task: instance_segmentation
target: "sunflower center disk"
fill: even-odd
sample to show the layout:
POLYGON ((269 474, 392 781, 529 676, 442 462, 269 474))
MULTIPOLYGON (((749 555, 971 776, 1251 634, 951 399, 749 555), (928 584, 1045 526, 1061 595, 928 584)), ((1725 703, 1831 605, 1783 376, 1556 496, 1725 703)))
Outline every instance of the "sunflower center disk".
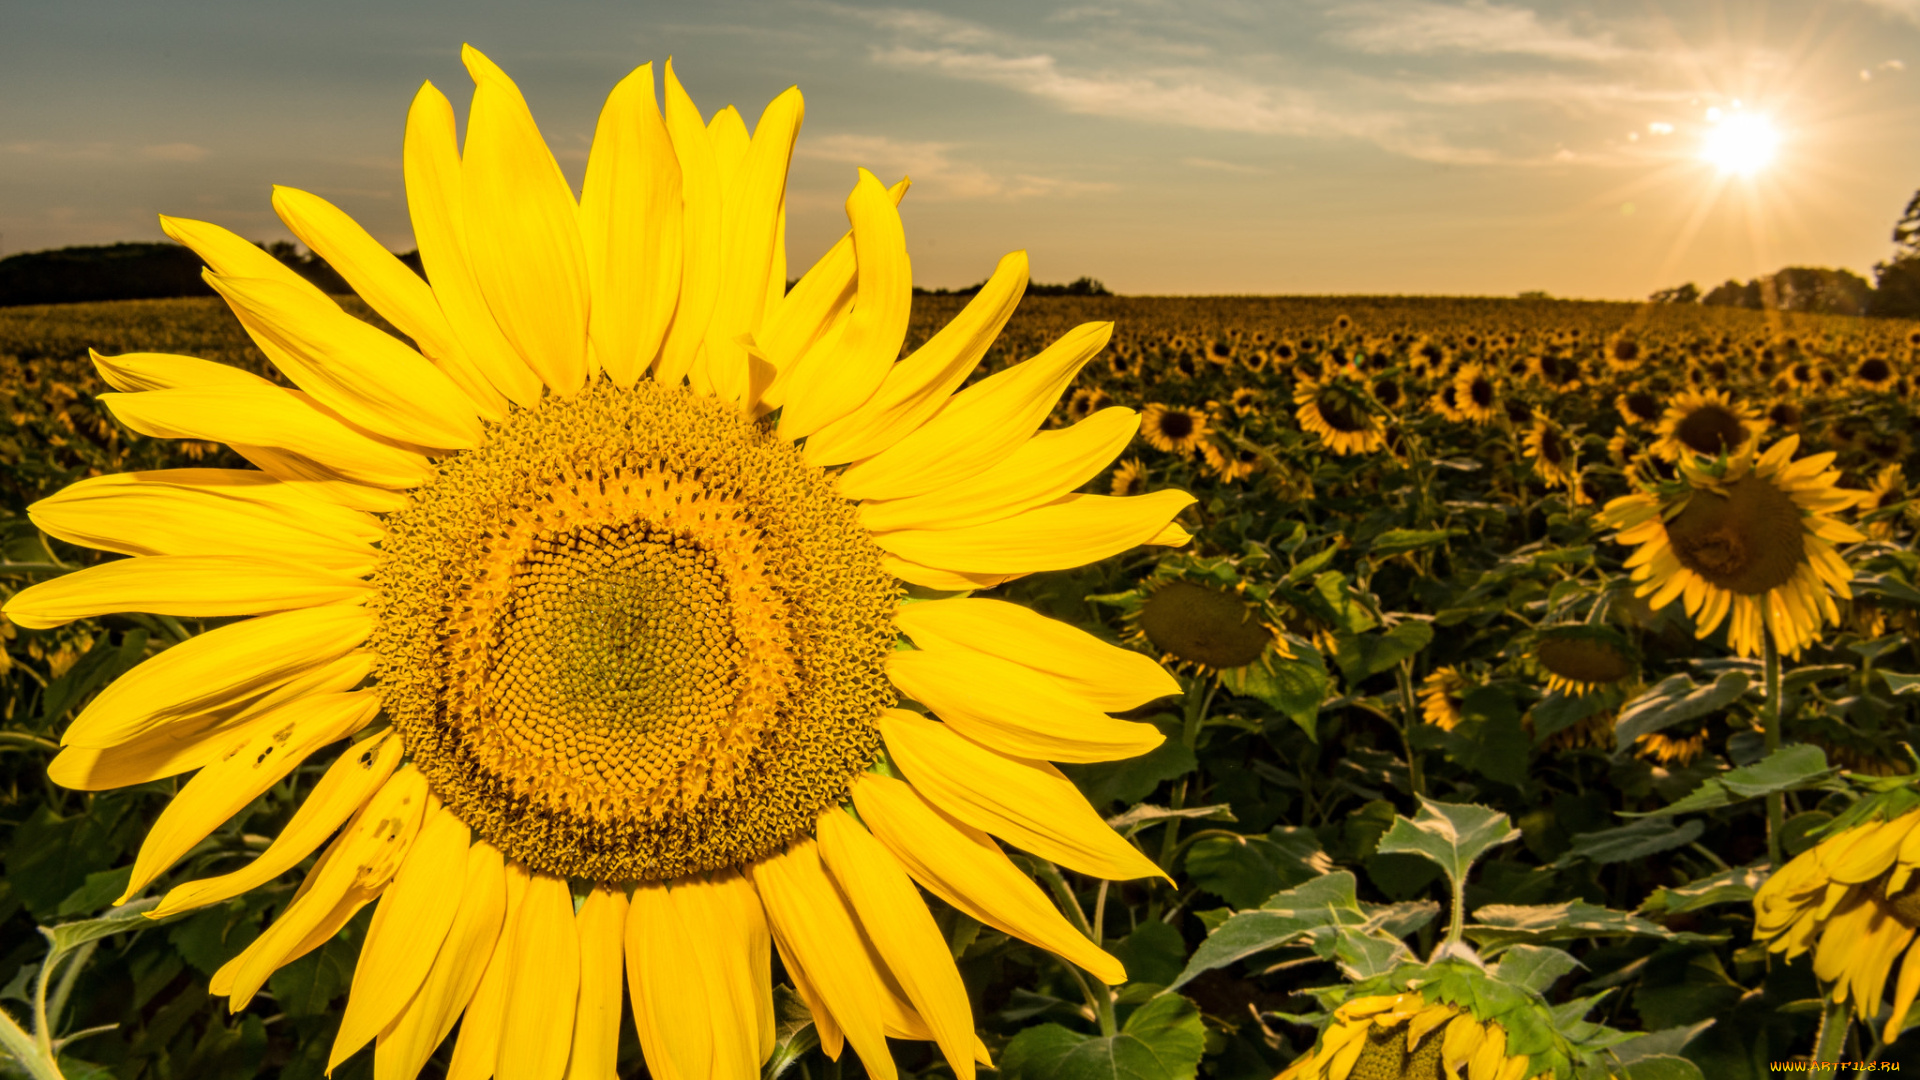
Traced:
POLYGON ((1746 426, 1736 414, 1715 404, 1709 404, 1691 411, 1675 425, 1675 436, 1686 446, 1701 454, 1714 455, 1733 450, 1742 444, 1748 436, 1746 426))
POLYGON ((872 759, 878 745, 876 717, 893 700, 883 670, 897 592, 851 506, 788 446, 719 403, 645 381, 629 391, 598 384, 577 397, 512 415, 481 448, 442 461, 439 475, 390 520, 385 562, 377 573, 376 676, 410 756, 450 808, 507 855, 536 870, 608 881, 662 879, 751 861, 802 833, 872 759))
POLYGON ((1789 582, 1805 560, 1805 542, 1800 510, 1791 497, 1762 476, 1750 475, 1729 486, 1726 496, 1706 489, 1694 492, 1684 509, 1667 526, 1677 560, 1715 586, 1743 595, 1759 595, 1789 582))

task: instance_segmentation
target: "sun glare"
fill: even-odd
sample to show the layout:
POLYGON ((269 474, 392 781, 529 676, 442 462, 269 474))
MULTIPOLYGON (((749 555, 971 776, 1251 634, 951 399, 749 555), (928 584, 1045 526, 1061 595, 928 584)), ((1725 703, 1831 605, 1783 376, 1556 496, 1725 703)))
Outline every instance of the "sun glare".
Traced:
POLYGON ((1751 176, 1772 162, 1780 141, 1779 133, 1765 116, 1735 113, 1715 118, 1705 137, 1700 156, 1724 173, 1751 176))

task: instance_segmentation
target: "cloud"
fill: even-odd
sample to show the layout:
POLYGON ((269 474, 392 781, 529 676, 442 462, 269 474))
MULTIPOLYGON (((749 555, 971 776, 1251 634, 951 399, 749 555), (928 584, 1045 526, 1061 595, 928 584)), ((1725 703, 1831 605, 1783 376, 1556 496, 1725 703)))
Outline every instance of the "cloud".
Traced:
POLYGON ((1916 25, 1920 25, 1920 0, 1862 0, 1866 5, 1916 25))
POLYGON ((1204 170, 1240 174, 1265 174, 1267 170, 1254 166, 1201 157, 1186 157, 1181 162, 1190 167, 1204 170))
POLYGON ((1335 18, 1351 24, 1331 35, 1335 41, 1367 53, 1381 55, 1426 55, 1448 53, 1479 55, 1522 55, 1562 61, 1608 62, 1628 57, 1633 52, 1614 43, 1609 36, 1583 37, 1563 25, 1545 24, 1533 10, 1474 0, 1455 5, 1422 0, 1386 0, 1343 5, 1334 10, 1335 18))
POLYGON ((42 141, 28 141, 0 144, 0 150, 7 153, 63 160, 111 160, 114 156, 113 144, 103 142, 65 143, 42 141))
POLYGON ((208 155, 208 150, 195 144, 181 142, 150 145, 141 148, 138 156, 144 159, 151 160, 189 163, 203 161, 208 155))
POLYGON ((999 174, 971 162, 954 160, 955 143, 894 140, 883 136, 841 133, 803 141, 796 146, 796 156, 861 165, 889 183, 901 175, 912 177, 915 201, 1014 200, 1091 194, 1115 189, 1112 183, 1074 180, 1019 172, 999 174))

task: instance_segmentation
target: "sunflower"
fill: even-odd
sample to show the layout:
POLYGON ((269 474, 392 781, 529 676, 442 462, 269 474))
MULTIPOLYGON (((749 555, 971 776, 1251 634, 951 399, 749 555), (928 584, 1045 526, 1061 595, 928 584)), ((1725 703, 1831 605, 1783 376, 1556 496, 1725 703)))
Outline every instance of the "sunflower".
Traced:
POLYGON ((1424 720, 1445 730, 1451 730, 1463 720, 1464 697, 1471 688, 1470 682, 1457 666, 1448 665, 1435 669, 1423 682, 1419 696, 1424 720))
POLYGON ((1461 1080, 1524 1080, 1555 1075, 1552 1069, 1530 1072, 1528 1054, 1508 1055, 1506 1030, 1499 1022, 1483 1022, 1458 1005, 1440 1001, 1429 1004, 1420 992, 1411 990, 1397 994, 1359 997, 1340 1006, 1312 1051, 1293 1062, 1274 1080, 1370 1080, 1389 1077, 1425 1080, 1452 1076, 1461 1080))
POLYGON ((1920 928, 1920 881, 1913 877, 1920 864, 1920 809, 1894 815, 1875 807, 1863 823, 1831 834, 1775 872, 1754 896, 1755 936, 1789 960, 1811 951, 1815 976, 1830 984, 1834 1002, 1851 1002, 1856 1012, 1869 1019, 1878 1016, 1896 962, 1900 970, 1893 989, 1892 1012, 1883 1030, 1893 1039, 1901 1033, 1920 986, 1920 958, 1909 948, 1920 928))
POLYGON ((1658 761, 1661 765, 1684 768, 1692 764, 1704 750, 1707 742, 1707 732, 1703 729, 1689 735, 1677 735, 1665 732, 1657 732, 1640 735, 1635 742, 1635 755, 1645 760, 1658 761))
POLYGON ((1232 483, 1247 478, 1259 469, 1263 459, 1258 451, 1244 446, 1224 446, 1214 442, 1209 442, 1212 452, 1208 456, 1208 466, 1210 474, 1223 482, 1232 483))
POLYGON ((832 1058, 850 1042, 874 1076, 895 1075, 886 1038, 933 1039, 961 1078, 985 1058, 951 952, 913 883, 984 923, 1059 953, 1111 984, 1125 972, 1063 919, 988 834, 1089 875, 1131 879, 1160 873, 1045 762, 1125 759, 1163 741, 1157 728, 1109 716, 1180 689, 1158 664, 1010 603, 974 597, 901 604, 902 586, 961 591, 1185 537, 1171 519, 1192 497, 1171 491, 1124 499, 1074 493, 1133 437, 1134 414, 1110 408, 1060 432, 1032 433, 1111 329, 1095 323, 956 394, 1025 290, 1027 260, 1010 255, 956 320, 903 360, 912 282, 893 193, 863 170, 846 205, 853 229, 788 292, 781 248, 785 172, 803 108, 797 89, 774 100, 751 135, 730 109, 705 122, 667 65, 663 120, 648 64, 609 95, 577 203, 510 78, 468 48, 476 90, 460 148, 450 103, 429 84, 414 99, 404 146, 409 205, 431 286, 328 202, 288 188, 274 193, 281 218, 421 351, 358 320, 262 250, 215 225, 163 218, 295 390, 213 362, 153 353, 99 359, 111 412, 143 435, 225 442, 259 467, 116 474, 83 481, 30 508, 41 530, 70 542, 130 555, 21 590, 3 611, 29 629, 126 610, 191 617, 244 616, 151 657, 100 693, 65 732, 51 778, 89 792, 199 772, 184 783, 139 850, 123 900, 139 895, 212 831, 311 756, 347 742, 281 835, 250 866, 169 889, 154 917, 215 905, 277 878, 326 846, 274 923, 212 977, 211 990, 243 1008, 276 970, 326 941, 377 899, 328 1069, 372 1043, 377 1078, 411 1080, 458 1022, 454 1074, 549 1078, 611 1074, 625 995, 653 1075, 751 1076, 772 1049, 771 955, 777 949, 832 1058))
POLYGON ((1864 358, 1855 363, 1848 372, 1847 382, 1857 389, 1869 393, 1880 393, 1892 386, 1900 373, 1888 357, 1873 355, 1864 358))
POLYGON ((1068 400, 1066 407, 1066 414, 1071 420, 1080 421, 1112 405, 1112 399, 1102 390, 1084 387, 1075 390, 1068 400))
POLYGON ((1209 431, 1207 414, 1203 411, 1185 407, 1148 403, 1142 412, 1141 434, 1150 446, 1167 453, 1185 454, 1199 447, 1204 441, 1209 431))
POLYGON ((1115 351, 1108 359, 1109 370, 1114 377, 1122 379, 1129 378, 1138 372, 1138 361, 1131 355, 1125 352, 1115 351))
POLYGON ((1265 392, 1257 388, 1243 386, 1235 389, 1228 400, 1235 417, 1245 418, 1258 412, 1260 408, 1260 402, 1265 398, 1265 392))
POLYGON ((1602 626, 1572 624, 1547 628, 1540 633, 1531 651, 1532 658, 1548 675, 1548 690, 1572 696, 1590 694, 1629 679, 1639 670, 1637 654, 1625 637, 1613 630, 1602 626))
POLYGON ((1770 429, 1783 434, 1798 431, 1803 419, 1803 411, 1799 404, 1788 398, 1776 398, 1764 410, 1763 415, 1770 429))
POLYGON ((1822 625, 1840 619, 1832 593, 1851 598, 1852 568, 1835 552, 1834 543, 1865 540, 1860 532, 1831 515, 1856 504, 1860 493, 1839 489, 1831 451, 1793 462, 1799 436, 1786 437, 1757 458, 1753 444, 1723 463, 1681 461, 1682 482, 1622 496, 1606 504, 1598 523, 1617 529, 1614 540, 1639 547, 1627 561, 1640 596, 1649 596, 1655 609, 1682 598, 1703 639, 1731 615, 1730 645, 1738 654, 1751 657, 1760 651, 1764 632, 1786 656, 1795 657, 1817 638, 1822 625))
POLYGON ((1549 489, 1571 487, 1579 468, 1575 459, 1576 447, 1563 429, 1543 413, 1534 419, 1524 439, 1524 449, 1533 466, 1533 470, 1549 489))
POLYGON ((1756 409, 1744 403, 1734 403, 1725 390, 1682 391, 1666 409, 1659 424, 1653 451, 1663 459, 1676 462, 1686 455, 1716 456, 1735 452, 1755 442, 1767 426, 1756 409))
MULTIPOLYGON (((1898 506, 1909 498, 1902 465, 1895 463, 1884 466, 1877 474, 1868 488, 1863 505, 1869 511, 1889 509, 1898 506)), ((1866 523, 1865 532, 1871 538, 1884 541, 1893 539, 1898 523, 1897 516, 1890 516, 1866 523)))
POLYGON ((1296 418, 1303 429, 1316 435, 1333 453, 1341 455, 1370 453, 1381 448, 1384 442, 1382 421, 1373 413, 1364 385, 1343 374, 1337 373, 1324 380, 1303 379, 1295 388, 1296 418))
POLYGON ((1463 365, 1453 384, 1455 391, 1453 404, 1464 419, 1475 424, 1488 424, 1499 414, 1499 393, 1491 370, 1478 363, 1463 365))
POLYGON ((1607 344, 1604 356, 1607 367, 1617 373, 1628 373, 1638 369, 1645 358, 1643 346, 1631 331, 1622 330, 1613 336, 1607 344))
POLYGON ((1246 667, 1270 655, 1292 658, 1291 648, 1274 625, 1264 622, 1258 607, 1247 602, 1237 591, 1225 590, 1175 576, 1150 587, 1136 610, 1128 614, 1129 640, 1158 650, 1165 663, 1204 672, 1246 667))
POLYGON ((1144 464, 1137 458, 1128 458, 1115 467, 1110 482, 1110 495, 1117 497, 1128 497, 1144 494, 1146 490, 1147 474, 1144 464))
POLYGON ((1607 445, 1608 457, 1615 467, 1624 470, 1628 469, 1647 451, 1637 437, 1623 428, 1616 428, 1615 434, 1609 438, 1607 445))
POLYGON ((1460 396, 1456 382, 1447 382, 1435 393, 1429 401, 1430 408, 1444 419, 1455 422, 1466 422, 1467 416, 1459 406, 1460 396))
POLYGON ((1631 425, 1652 424, 1659 420, 1663 411, 1658 396, 1652 391, 1645 389, 1634 389, 1616 395, 1614 402, 1616 410, 1625 422, 1631 425))

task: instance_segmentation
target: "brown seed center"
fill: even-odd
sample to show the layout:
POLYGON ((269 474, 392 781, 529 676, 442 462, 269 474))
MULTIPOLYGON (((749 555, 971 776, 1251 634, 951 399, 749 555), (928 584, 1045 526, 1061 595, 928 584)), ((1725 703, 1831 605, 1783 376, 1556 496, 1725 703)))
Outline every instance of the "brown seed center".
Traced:
POLYGON ((1731 485, 1726 496, 1709 490, 1694 491, 1685 509, 1668 523, 1667 532, 1680 563, 1714 585, 1748 597, 1763 594, 1790 581, 1806 559, 1805 536, 1800 510, 1789 495, 1761 476, 1750 475, 1731 485))

